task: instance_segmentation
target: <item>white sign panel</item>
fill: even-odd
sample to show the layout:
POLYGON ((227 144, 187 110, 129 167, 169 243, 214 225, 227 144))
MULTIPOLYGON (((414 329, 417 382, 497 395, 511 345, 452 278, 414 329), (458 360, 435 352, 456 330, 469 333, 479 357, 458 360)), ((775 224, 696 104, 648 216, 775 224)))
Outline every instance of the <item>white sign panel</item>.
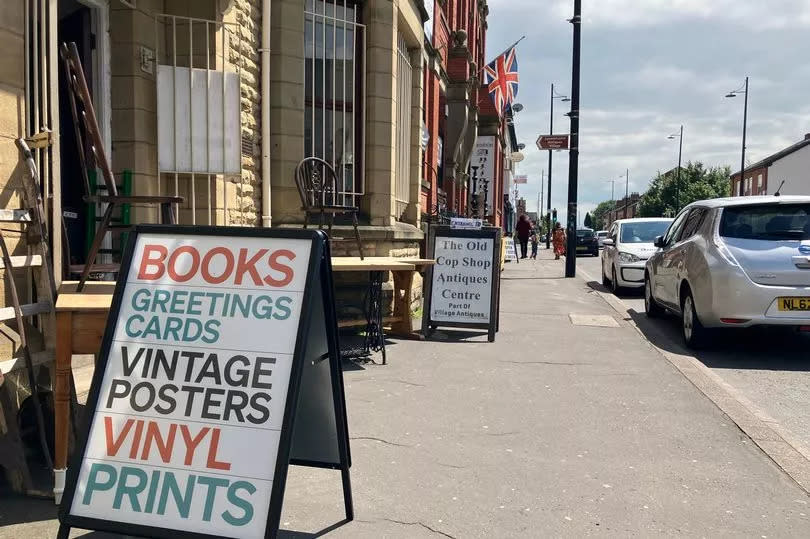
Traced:
POLYGON ((432 43, 433 34, 434 14, 434 8, 435 0, 424 0, 424 7, 428 15, 428 20, 424 22, 424 31, 426 38, 429 43, 432 43))
POLYGON ((476 175, 478 192, 483 193, 487 184, 486 210, 485 215, 492 215, 494 206, 493 201, 495 185, 495 163, 496 159, 495 144, 495 136, 479 136, 476 140, 473 156, 471 162, 471 167, 477 167, 476 175))
POLYGON ((516 245, 512 237, 505 237, 503 238, 505 253, 504 260, 508 262, 517 261, 518 257, 517 256, 516 245))
POLYGON ((312 244, 312 240, 225 236, 174 236, 140 233, 137 240, 113 333, 113 338, 70 510, 71 515, 225 537, 264 537, 312 244))
POLYGON ((495 241, 490 238, 466 238, 437 236, 435 240, 435 249, 434 254, 436 261, 433 273, 430 320, 438 322, 485 324, 490 323, 491 312, 493 255, 495 241))
POLYGON ((157 74, 158 122, 158 158, 160 170, 164 172, 222 174, 241 174, 240 90, 239 76, 233 72, 225 72, 223 90, 223 72, 194 68, 189 77, 189 68, 159 65, 157 74))
POLYGON ((481 229, 483 225, 483 219, 459 218, 451 218, 451 228, 456 229, 469 229, 476 230, 481 229))

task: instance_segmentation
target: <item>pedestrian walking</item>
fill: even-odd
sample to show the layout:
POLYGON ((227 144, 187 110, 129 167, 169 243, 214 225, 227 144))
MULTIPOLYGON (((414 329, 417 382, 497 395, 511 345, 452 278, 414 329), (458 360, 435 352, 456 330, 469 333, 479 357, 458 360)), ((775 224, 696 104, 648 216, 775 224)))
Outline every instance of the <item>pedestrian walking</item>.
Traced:
POLYGON ((531 259, 537 259, 539 239, 536 232, 533 232, 530 237, 531 249, 531 259))
POLYGON ((526 259, 527 257, 528 242, 532 231, 532 226, 526 215, 527 214, 521 214, 515 228, 518 239, 521 249, 521 259, 526 259))
POLYGON ((552 240, 554 248, 555 260, 561 259, 560 256, 566 254, 566 234, 564 230, 559 222, 557 222, 554 227, 552 235, 552 240))

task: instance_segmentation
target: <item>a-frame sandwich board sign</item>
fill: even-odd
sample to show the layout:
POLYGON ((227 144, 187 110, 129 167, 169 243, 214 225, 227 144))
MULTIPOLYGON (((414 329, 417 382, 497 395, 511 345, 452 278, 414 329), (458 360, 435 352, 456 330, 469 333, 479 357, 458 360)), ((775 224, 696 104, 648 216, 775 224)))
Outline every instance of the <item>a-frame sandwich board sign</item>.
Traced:
POLYGON ((423 335, 428 336, 438 327, 468 328, 486 330, 490 342, 494 341, 499 325, 500 283, 501 229, 496 227, 486 227, 479 229, 458 229, 444 225, 431 227, 428 239, 428 258, 435 259, 436 264, 428 269, 425 280, 424 312, 422 322, 423 335))
POLYGON ((323 232, 300 230, 142 225, 130 233, 86 407, 88 416, 74 453, 59 514, 59 537, 67 538, 71 527, 158 538, 275 537, 278 532, 288 467, 290 463, 341 470, 347 521, 353 518, 349 473, 350 452, 328 240, 323 232))

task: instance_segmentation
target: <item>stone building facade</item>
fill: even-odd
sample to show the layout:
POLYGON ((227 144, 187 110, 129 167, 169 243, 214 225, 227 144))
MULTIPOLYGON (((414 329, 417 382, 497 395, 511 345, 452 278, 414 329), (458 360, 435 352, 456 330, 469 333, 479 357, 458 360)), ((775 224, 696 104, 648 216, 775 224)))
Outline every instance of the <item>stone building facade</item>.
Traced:
MULTIPOLYGON (((301 227, 304 218, 293 174, 299 161, 312 155, 326 159, 339 173, 343 202, 361 208, 361 235, 368 256, 418 256, 422 249, 421 208, 424 125, 442 104, 434 100, 427 112, 424 94, 426 56, 424 25, 430 19, 423 0, 4 0, 0 14, 0 43, 5 51, 0 62, 0 180, 4 208, 19 208, 23 165, 13 140, 50 131, 51 146, 36 153, 48 206, 56 279, 69 279, 68 264, 82 262, 94 232, 93 222, 101 209, 84 203, 76 152, 58 48, 61 42, 77 43, 112 169, 121 188, 134 195, 167 194, 185 197, 176 214, 180 224, 301 227), (269 47, 262 44, 266 27, 269 31, 269 47), (64 215, 66 234, 59 233, 64 215)), ((126 219, 131 223, 159 221, 156 207, 130 207, 126 219)), ((103 245, 108 262, 120 256, 120 241, 112 237, 103 245)), ((357 255, 352 241, 334 243, 336 255, 357 255)), ((338 222, 337 235, 351 237, 338 222)), ((420 286, 414 286, 416 301, 421 293, 420 286)))

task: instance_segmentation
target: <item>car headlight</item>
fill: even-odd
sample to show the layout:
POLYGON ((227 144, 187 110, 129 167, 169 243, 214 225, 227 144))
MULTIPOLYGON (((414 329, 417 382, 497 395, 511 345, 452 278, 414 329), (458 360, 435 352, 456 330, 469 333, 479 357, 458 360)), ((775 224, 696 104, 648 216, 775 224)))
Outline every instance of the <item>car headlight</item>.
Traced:
POLYGON ((618 255, 619 260, 624 263, 631 263, 640 262, 642 259, 634 254, 626 252, 619 252, 618 255))

